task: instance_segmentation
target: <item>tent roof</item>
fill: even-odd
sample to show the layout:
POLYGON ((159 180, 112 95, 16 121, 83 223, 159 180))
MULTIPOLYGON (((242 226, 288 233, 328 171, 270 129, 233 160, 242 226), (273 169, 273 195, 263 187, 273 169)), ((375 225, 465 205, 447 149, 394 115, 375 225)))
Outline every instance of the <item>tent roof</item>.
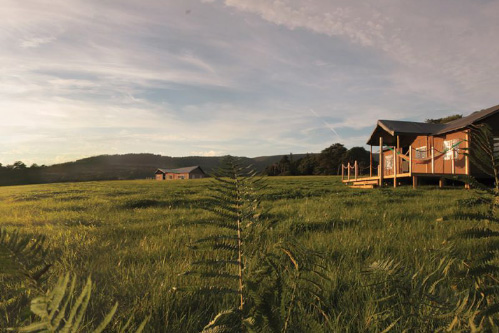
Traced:
POLYGON ((499 112, 499 105, 490 108, 475 112, 466 117, 449 122, 445 124, 437 124, 405 121, 383 120, 378 120, 377 124, 367 143, 371 145, 378 145, 379 136, 383 136, 385 142, 393 144, 394 138, 398 135, 436 135, 443 134, 464 128, 470 125, 478 122, 499 112))

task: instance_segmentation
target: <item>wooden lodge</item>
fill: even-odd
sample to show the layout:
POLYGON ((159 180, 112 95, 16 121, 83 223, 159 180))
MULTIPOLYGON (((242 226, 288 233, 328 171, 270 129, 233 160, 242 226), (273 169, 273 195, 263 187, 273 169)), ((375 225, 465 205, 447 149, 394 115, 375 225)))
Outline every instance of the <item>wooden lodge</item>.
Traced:
POLYGON ((401 179, 406 178, 412 181, 414 187, 418 186, 418 179, 425 177, 434 177, 440 179, 439 184, 442 188, 444 181, 444 176, 453 175, 471 175, 475 177, 483 176, 478 168, 471 164, 463 148, 469 148, 472 139, 471 125, 488 124, 492 130, 494 136, 495 148, 499 153, 499 105, 487 109, 475 112, 468 116, 443 124, 437 124, 403 121, 379 120, 367 143, 370 147, 370 157, 369 176, 360 177, 358 163, 342 165, 342 181, 351 187, 362 188, 370 188, 392 183, 395 188, 401 179), (380 146, 378 168, 373 168, 373 146, 380 146))
POLYGON ((175 169, 157 169, 155 173, 155 180, 166 180, 189 179, 199 179, 207 177, 207 176, 200 166, 193 166, 191 167, 187 167, 175 169))

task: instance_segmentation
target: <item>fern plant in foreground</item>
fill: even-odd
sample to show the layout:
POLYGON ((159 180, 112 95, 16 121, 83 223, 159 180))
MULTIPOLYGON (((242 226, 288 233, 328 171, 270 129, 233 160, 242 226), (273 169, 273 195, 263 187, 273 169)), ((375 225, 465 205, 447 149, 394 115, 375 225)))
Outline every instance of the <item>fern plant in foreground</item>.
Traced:
POLYGON ((19 325, 29 319, 29 311, 24 311, 29 305, 30 297, 41 293, 45 280, 48 271, 51 266, 49 258, 49 253, 45 244, 45 238, 41 236, 22 235, 18 231, 8 232, 4 229, 0 229, 0 288, 2 291, 0 294, 0 327, 6 327, 19 325))
MULTIPOLYGON (((237 158, 227 156, 223 165, 214 176, 214 183, 209 187, 215 207, 206 207, 218 217, 208 223, 215 228, 217 232, 209 236, 197 240, 190 246, 197 250, 203 250, 204 258, 191 264, 192 268, 182 275, 197 276, 204 280, 208 280, 210 285, 193 289, 198 293, 232 294, 237 295, 237 306, 230 310, 222 312, 215 319, 217 330, 225 329, 229 331, 242 329, 243 321, 243 312, 246 301, 245 285, 246 281, 245 257, 248 253, 246 241, 252 227, 258 218, 257 210, 259 202, 255 192, 260 185, 261 178, 255 177, 256 173, 249 168, 241 166, 237 158)), ((210 331, 212 325, 207 325, 206 331, 210 331)))
MULTIPOLYGON (((26 332, 45 332, 49 333, 62 332, 102 332, 110 323, 118 307, 118 302, 94 330, 86 317, 93 284, 89 277, 79 296, 76 291, 76 276, 70 279, 70 274, 61 275, 56 284, 51 290, 44 292, 47 272, 51 266, 48 262, 48 251, 44 244, 46 239, 41 236, 35 236, 21 235, 18 231, 10 232, 0 228, 0 291, 0 329, 10 327, 9 331, 26 332)), ((120 333, 129 332, 131 328, 131 319, 119 331, 120 333)), ((146 318, 138 327, 136 333, 142 332, 149 318, 146 318)))
POLYGON ((261 332, 320 331, 328 319, 325 309, 322 284, 326 281, 325 266, 321 265, 323 258, 317 253, 298 246, 298 242, 291 237, 285 241, 269 245, 266 236, 269 231, 265 222, 260 221, 260 201, 257 194, 263 187, 262 180, 250 168, 241 166, 238 159, 228 156, 224 165, 215 176, 213 184, 210 188, 215 206, 207 208, 218 217, 209 223, 218 232, 193 242, 192 248, 203 251, 204 259, 191 263, 191 269, 182 275, 187 276, 198 276, 206 286, 193 288, 197 294, 210 293, 220 296, 228 294, 236 295, 233 308, 218 313, 210 323, 204 327, 203 332, 261 332), (247 263, 251 260, 256 267, 250 268, 247 263), (301 328, 297 322, 306 323, 301 328))

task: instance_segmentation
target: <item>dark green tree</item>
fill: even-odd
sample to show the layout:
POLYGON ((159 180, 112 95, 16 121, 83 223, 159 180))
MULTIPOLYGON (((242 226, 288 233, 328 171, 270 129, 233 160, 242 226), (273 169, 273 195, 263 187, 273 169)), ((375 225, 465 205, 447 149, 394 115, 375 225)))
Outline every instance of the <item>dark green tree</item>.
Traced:
POLYGON ((343 162, 348 163, 349 161, 352 165, 356 160, 358 162, 359 166, 360 169, 364 169, 368 167, 370 163, 370 155, 368 151, 362 147, 351 147, 353 148, 349 149, 345 155, 345 161, 343 162))
POLYGON ((313 155, 307 154, 306 156, 298 160, 296 169, 297 169, 297 174, 302 175, 311 175, 315 174, 318 164, 317 157, 313 155))
POLYGON ((20 161, 16 161, 12 166, 13 169, 23 170, 27 168, 26 164, 24 162, 20 161))
POLYGON ((321 152, 318 158, 318 169, 320 174, 331 175, 335 175, 339 174, 340 166, 344 161, 347 150, 342 143, 335 143, 321 152))
POLYGON ((460 119, 463 117, 462 114, 457 114, 453 115, 441 118, 431 119, 426 119, 425 121, 426 123, 439 124, 444 124, 450 122, 454 120, 460 119))

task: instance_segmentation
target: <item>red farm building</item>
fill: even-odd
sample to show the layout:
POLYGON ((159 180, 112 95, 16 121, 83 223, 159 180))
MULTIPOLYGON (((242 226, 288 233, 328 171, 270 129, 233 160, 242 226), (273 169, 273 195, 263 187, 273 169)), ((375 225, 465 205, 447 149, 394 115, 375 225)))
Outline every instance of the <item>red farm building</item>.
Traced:
POLYGON ((419 178, 426 177, 440 178, 440 186, 444 185, 444 177, 450 175, 471 175, 475 177, 483 176, 478 168, 473 166, 465 154, 463 148, 469 148, 472 139, 471 125, 488 124, 492 130, 494 137, 495 149, 499 154, 499 105, 473 113, 468 116, 443 124, 437 124, 405 121, 379 120, 367 143, 371 148, 370 152, 371 160, 368 177, 359 177, 358 163, 351 164, 342 167, 342 181, 351 187, 370 188, 388 183, 392 184, 396 187, 399 179, 409 178, 416 188, 419 178), (373 168, 373 146, 380 146, 378 168, 373 168))
POLYGON ((161 168, 156 170, 155 175, 155 180, 165 180, 188 179, 199 179, 207 177, 207 176, 200 166, 193 166, 191 167, 187 167, 175 169, 165 169, 161 168))

